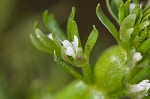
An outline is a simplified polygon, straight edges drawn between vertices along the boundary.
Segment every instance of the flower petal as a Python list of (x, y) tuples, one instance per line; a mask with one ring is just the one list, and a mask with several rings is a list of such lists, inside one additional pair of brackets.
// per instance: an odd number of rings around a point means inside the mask
[(73, 51), (72, 47), (68, 47), (65, 52), (67, 54), (65, 55), (72, 56), (74, 59), (76, 55), (75, 54), (74, 49)]
[(72, 44), (74, 47), (76, 51), (77, 54), (78, 48), (78, 43), (79, 45), (78, 38), (75, 34), (74, 36), (74, 42), (73, 40)]
[(69, 47), (73, 48), (72, 44), (67, 40), (64, 40), (62, 43), (65, 48), (67, 49)]

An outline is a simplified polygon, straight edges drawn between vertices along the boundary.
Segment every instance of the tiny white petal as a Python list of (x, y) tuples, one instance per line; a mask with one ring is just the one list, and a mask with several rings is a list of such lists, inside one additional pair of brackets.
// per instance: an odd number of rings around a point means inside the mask
[(74, 37), (74, 41), (72, 43), (77, 53), (78, 47), (78, 42), (79, 44), (78, 39), (78, 38), (75, 34)]
[(141, 86), (137, 84), (136, 85), (132, 85), (131, 90), (132, 93), (136, 93), (141, 91), (145, 89)]
[(75, 58), (76, 54), (75, 56), (74, 50), (70, 47), (69, 46), (66, 50), (66, 55), (71, 56), (74, 58)]
[(142, 58), (142, 56), (140, 52), (135, 52), (133, 55), (132, 59), (136, 61), (140, 61)]
[(140, 85), (144, 85), (150, 81), (148, 80), (143, 80), (143, 81), (138, 84)]
[(150, 88), (150, 85), (149, 80), (144, 80), (142, 81), (138, 84), (132, 85), (130, 88), (131, 93), (138, 93), (142, 91), (146, 92), (144, 93), (139, 93), (141, 94), (141, 98), (142, 97), (149, 95), (147, 93)]
[(64, 40), (62, 43), (65, 48), (65, 54), (69, 56), (72, 56), (74, 59), (77, 53), (79, 48), (78, 47), (78, 38), (75, 34), (74, 36), (74, 38), (73, 42), (67, 41), (69, 40)]
[(50, 33), (46, 36), (49, 38), (52, 40), (53, 40), (52, 33)]
[(72, 44), (67, 40), (64, 40), (62, 43), (65, 48), (67, 49), (68, 47), (72, 47), (73, 48)]

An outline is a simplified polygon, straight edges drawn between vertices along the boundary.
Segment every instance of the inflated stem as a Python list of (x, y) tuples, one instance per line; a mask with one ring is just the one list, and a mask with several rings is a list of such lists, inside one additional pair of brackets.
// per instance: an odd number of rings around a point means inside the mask
[(120, 40), (118, 30), (116, 28), (105, 15), (102, 11), (101, 8), (100, 4), (98, 4), (96, 8), (96, 13), (98, 17), (98, 18), (103, 24), (111, 33), (117, 41), (119, 44)]

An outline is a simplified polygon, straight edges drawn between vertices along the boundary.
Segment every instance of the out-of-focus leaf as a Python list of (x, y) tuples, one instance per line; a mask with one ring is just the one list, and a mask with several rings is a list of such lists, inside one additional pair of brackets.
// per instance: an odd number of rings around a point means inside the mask
[(123, 1), (121, 0), (106, 0), (106, 4), (109, 11), (116, 21), (119, 23), (118, 20), (118, 12), (120, 7), (123, 3)]
[(140, 31), (141, 30), (150, 25), (150, 21), (146, 21), (139, 24)]
[(129, 13), (129, 8), (131, 0), (127, 0), (124, 5), (125, 17), (127, 17), (128, 16), (130, 12)]
[(54, 98), (55, 99), (68, 99), (68, 97), (71, 97), (71, 99), (109, 99), (108, 97), (104, 96), (102, 92), (98, 91), (97, 89), (93, 87), (88, 85), (82, 81), (77, 80), (73, 82), (66, 87), (58, 93), (56, 95)]
[(148, 10), (146, 9), (150, 8), (150, 0), (147, 0), (146, 6), (145, 6), (144, 10)]
[(144, 12), (142, 21), (145, 21), (150, 15), (150, 8), (148, 9)]
[[(143, 66), (141, 66), (141, 68), (137, 75), (135, 75), (135, 77), (130, 81), (130, 85), (131, 84), (139, 83), (141, 80), (145, 79), (149, 79), (150, 75), (150, 66), (147, 64), (149, 64), (149, 60), (145, 60), (143, 64)], [(143, 67), (143, 68), (142, 69), (142, 67)]]
[(124, 40), (127, 34), (125, 34), (126, 32), (125, 31), (131, 28), (133, 28), (136, 20), (136, 14), (130, 14), (130, 15), (126, 17), (123, 21), (120, 26), (120, 37), (123, 41)]
[(145, 52), (149, 50), (150, 48), (150, 38), (148, 39), (141, 44), (141, 45), (137, 50), (144, 53)]
[(45, 46), (33, 37), (32, 33), (30, 36), (30, 37), (32, 44), (38, 49), (45, 52), (52, 54), (53, 53), (53, 49), (51, 49)]
[(51, 32), (55, 30), (55, 31), (59, 38), (63, 39), (62, 40), (66, 39), (66, 35), (65, 34), (56, 21), (53, 15), (52, 14), (50, 15), (49, 16), (48, 11), (45, 11), (43, 15), (43, 20), (45, 24), (49, 30)]
[(99, 19), (111, 33), (118, 42), (120, 42), (119, 34), (117, 29), (116, 28), (105, 15), (102, 11), (99, 3), (96, 8), (96, 13)]
[(137, 36), (133, 39), (133, 46), (134, 48), (138, 48), (140, 44), (140, 38), (141, 37)]
[(124, 4), (120, 6), (118, 15), (119, 17), (119, 21), (120, 25), (121, 23), (125, 17), (124, 7), (125, 9)]
[(86, 41), (84, 52), (87, 58), (88, 60), (90, 55), (90, 54), (97, 40), (98, 36), (98, 31), (95, 27), (94, 25), (93, 28), (93, 29), (91, 33), (88, 38), (87, 43)]

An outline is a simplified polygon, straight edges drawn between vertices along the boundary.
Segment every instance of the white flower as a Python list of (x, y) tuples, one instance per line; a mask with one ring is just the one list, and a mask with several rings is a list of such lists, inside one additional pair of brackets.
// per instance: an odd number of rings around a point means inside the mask
[(72, 42), (67, 41), (69, 40), (64, 40), (62, 43), (66, 50), (65, 51), (66, 55), (71, 56), (72, 56), (74, 59), (78, 51), (78, 46), (79, 44), (78, 39), (76, 35), (74, 35), (74, 41)]
[(52, 40), (53, 40), (52, 33), (50, 33), (46, 36), (49, 38)]
[(150, 88), (150, 85), (149, 80), (144, 80), (138, 84), (132, 85), (131, 84), (130, 91), (132, 93), (138, 93), (144, 91), (144, 96), (143, 93), (140, 95), (143, 96), (143, 97), (149, 95), (147, 93)]
[(133, 55), (132, 59), (138, 62), (139, 61), (142, 59), (142, 56), (140, 52), (135, 52)]

